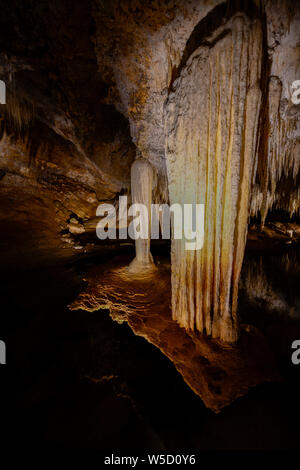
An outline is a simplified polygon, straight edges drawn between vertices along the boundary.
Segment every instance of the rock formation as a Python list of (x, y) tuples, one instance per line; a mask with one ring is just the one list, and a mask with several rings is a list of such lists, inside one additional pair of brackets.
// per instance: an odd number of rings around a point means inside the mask
[[(253, 225), (247, 240), (259, 244), (262, 238), (268, 243), (297, 244), (299, 239), (299, 105), (292, 102), (292, 84), (300, 78), (299, 32), (300, 18), (299, 3), (291, 0), (166, 0), (154, 1), (126, 0), (71, 2), (64, 0), (29, 0), (26, 5), (18, 0), (0, 3), (0, 78), (6, 85), (6, 103), (0, 105), (0, 228), (4, 235), (1, 262), (6, 269), (21, 259), (26, 267), (80, 258), (81, 254), (114, 254), (122, 247), (133, 251), (133, 242), (124, 239), (105, 243), (96, 238), (97, 208), (101, 203), (111, 204), (118, 210), (119, 195), (125, 195), (135, 203), (183, 204), (194, 203), (205, 204), (204, 248), (197, 251), (185, 250), (185, 240), (172, 239), (170, 283), (163, 302), (172, 302), (172, 316), (163, 324), (182, 329), (181, 337), (197, 338), (201, 334), (205, 341), (231, 343), (219, 347), (237, 347), (239, 338), (238, 289), (249, 224)], [(160, 260), (153, 262), (149, 237), (135, 241), (136, 257), (126, 269), (126, 275), (154, 275)], [(249, 273), (249, 286), (261, 278), (268, 287), (264, 272), (255, 265), (258, 276)], [(163, 242), (160, 246), (164, 255), (170, 256), (169, 244)], [(250, 291), (242, 283), (244, 292)]]
[(174, 239), (172, 247), (172, 297), (173, 317), (185, 328), (200, 331), (229, 342), (236, 341), (238, 336), (237, 303), (238, 282), (243, 259), (247, 231), (249, 198), (254, 167), (257, 130), (261, 94), (260, 81), (262, 46), (261, 21), (250, 22), (245, 16), (237, 15), (219, 29), (193, 52), (175, 83), (173, 92), (169, 95), (166, 111), (166, 154), (170, 201), (183, 203), (205, 203), (205, 223), (204, 246), (201, 251), (185, 251), (183, 243)]
[(248, 389), (260, 383), (281, 380), (268, 345), (259, 331), (249, 325), (242, 325), (239, 343), (232, 345), (181, 328), (177, 322), (172, 319), (170, 300), (171, 295), (170, 264), (163, 260), (156, 270), (149, 271), (129, 273), (126, 265), (129, 260), (121, 258), (116, 258), (102, 267), (96, 266), (84, 277), (89, 285), (69, 307), (72, 311), (80, 309), (92, 312), (108, 308), (112, 318), (119, 323), (127, 322), (135, 334), (143, 337), (162, 351), (172, 362), (185, 381), (196, 394), (200, 396), (205, 405), (217, 413), (236, 399), (246, 393)]
[[(131, 168), (131, 194), (132, 204), (141, 205), (139, 210), (137, 206), (139, 224), (139, 230), (140, 236), (135, 240), (136, 256), (128, 268), (132, 272), (148, 270), (154, 267), (153, 259), (150, 250), (151, 220), (152, 189), (153, 183), (153, 172), (151, 164), (146, 159), (138, 158), (133, 164)], [(141, 234), (142, 226), (146, 232), (145, 234)], [(131, 215), (137, 215), (137, 214), (128, 214)], [(145, 212), (142, 211), (146, 208)]]

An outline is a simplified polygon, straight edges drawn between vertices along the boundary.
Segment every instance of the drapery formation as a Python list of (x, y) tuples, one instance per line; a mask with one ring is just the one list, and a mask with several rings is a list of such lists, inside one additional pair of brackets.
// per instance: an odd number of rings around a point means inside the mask
[(203, 249), (198, 251), (185, 251), (185, 239), (172, 241), (172, 316), (182, 327), (202, 332), (224, 341), (235, 342), (238, 337), (237, 302), (238, 284), (246, 240), (250, 193), (256, 164), (256, 148), (258, 121), (261, 100), (260, 81), (262, 49), (262, 29), (259, 19), (251, 20), (244, 14), (237, 14), (217, 30), (193, 52), (174, 84), (165, 108), (166, 156), (170, 204), (205, 203), (205, 232)]

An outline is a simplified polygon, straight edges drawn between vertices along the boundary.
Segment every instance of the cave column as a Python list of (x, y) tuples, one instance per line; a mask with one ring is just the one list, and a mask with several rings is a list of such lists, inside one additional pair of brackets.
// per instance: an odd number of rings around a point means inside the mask
[(214, 32), (210, 45), (202, 44), (191, 55), (171, 91), (165, 108), (166, 158), (170, 204), (205, 204), (204, 239), (203, 249), (196, 251), (186, 251), (180, 240), (172, 240), (172, 316), (180, 325), (188, 330), (195, 330), (226, 342), (234, 342), (238, 340), (239, 328), (237, 309), (238, 286), (246, 242), (251, 186), (256, 159), (256, 143), (261, 94), (260, 83), (262, 48), (262, 29), (260, 20), (251, 20), (243, 14), (238, 14)]
[(146, 207), (147, 211), (148, 235), (147, 239), (139, 238), (135, 239), (135, 246), (136, 256), (128, 268), (132, 272), (144, 271), (155, 267), (150, 250), (151, 226), (151, 210), (152, 198), (153, 176), (153, 168), (147, 159), (143, 158), (139, 158), (132, 163), (131, 172), (131, 190), (132, 204), (142, 204)]

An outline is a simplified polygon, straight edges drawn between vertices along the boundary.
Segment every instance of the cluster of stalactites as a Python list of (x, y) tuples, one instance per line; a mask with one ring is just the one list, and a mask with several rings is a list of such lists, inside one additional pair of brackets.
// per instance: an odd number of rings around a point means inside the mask
[(300, 216), (300, 187), (295, 185), (297, 184), (290, 180), (289, 181), (290, 185), (293, 185), (293, 187), (286, 190), (282, 189), (277, 189), (273, 192), (267, 189), (266, 193), (263, 193), (259, 185), (255, 185), (252, 190), (251, 197), (250, 215), (256, 217), (260, 214), (262, 214), (262, 207), (265, 207), (264, 217), (261, 218), (261, 224), (263, 227), (268, 211), (275, 209), (279, 209), (283, 210), (288, 213), (291, 217), (295, 215)]
[(270, 77), (268, 87), (268, 91), (265, 109), (263, 109), (261, 127), (260, 141), (257, 154), (258, 158), (257, 171), (254, 175), (254, 179), (259, 182), (253, 185), (250, 213), (253, 217), (261, 213), (261, 225), (264, 225), (268, 211), (273, 208), (283, 209), (288, 212), (291, 216), (300, 212), (299, 188), (297, 188), (297, 177), (299, 173), (300, 160), (299, 157), (299, 137), (297, 140), (297, 133), (298, 117), (295, 113), (295, 106), (292, 106), (286, 99), (282, 99), (282, 85), (278, 77)]
[(255, 162), (255, 147), (261, 96), (259, 83), (260, 79), (262, 34), (260, 21), (256, 20), (252, 22), (243, 15), (237, 15), (215, 33), (210, 45), (200, 46), (191, 56), (174, 85), (174, 90), (169, 96), (165, 114), (166, 130), (166, 155), (170, 203), (205, 203), (205, 232), (203, 249), (198, 251), (185, 251), (185, 240), (172, 240), (171, 262), (172, 266), (172, 317), (183, 327), (189, 330), (197, 330), (227, 342), (235, 342), (238, 336), (237, 301), (238, 286), (246, 239), (249, 208), (249, 199)]
[(28, 101), (28, 99), (24, 96), (22, 94), (20, 90), (18, 90), (18, 95), (16, 92), (13, 85), (9, 84), (11, 86), (6, 88), (6, 104), (0, 105), (0, 112), (5, 120), (9, 125), (10, 129), (17, 132), (24, 128), (27, 128), (30, 123), (34, 118), (36, 113), (33, 103)]

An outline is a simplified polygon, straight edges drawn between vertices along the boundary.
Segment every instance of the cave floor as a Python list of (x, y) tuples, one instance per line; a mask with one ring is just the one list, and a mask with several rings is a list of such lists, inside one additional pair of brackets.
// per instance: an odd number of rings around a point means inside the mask
[(88, 282), (88, 286), (70, 306), (71, 310), (81, 309), (90, 312), (108, 308), (112, 319), (120, 323), (127, 322), (134, 333), (143, 337), (162, 351), (172, 362), (189, 386), (202, 400), (206, 406), (214, 411), (219, 412), (239, 397), (246, 394), (251, 387), (266, 382), (280, 380), (280, 375), (275, 364), (272, 354), (259, 330), (250, 325), (241, 325), (240, 338), (236, 345), (226, 344), (192, 331), (188, 332), (172, 319), (171, 306), (171, 271), (169, 259), (159, 256), (156, 260), (156, 268), (148, 271), (131, 272), (128, 268), (131, 261), (131, 257), (115, 257), (107, 263), (96, 266), (89, 270), (84, 279)]
[(273, 331), (299, 331), (299, 321), (288, 319), (277, 319), (271, 327), (270, 344), (273, 349), (284, 381), (259, 385), (217, 414), (206, 408), (201, 400), (186, 384), (172, 363), (154, 346), (135, 334), (126, 323), (120, 324), (111, 319), (107, 310), (90, 312), (79, 310), (70, 311), (67, 305), (73, 302), (85, 286), (82, 279), (89, 268), (109, 261), (100, 253), (92, 255), (76, 255), (55, 264), (55, 252), (51, 264), (20, 269), (1, 267), (1, 295), (2, 303), (1, 330), (7, 345), (7, 366), (1, 369), (1, 388), (6, 404), (8, 438), (17, 446), (46, 448), (95, 449), (118, 451), (132, 449), (141, 450), (150, 449), (174, 451), (180, 449), (217, 450), (242, 450), (297, 449), (299, 444), (299, 427), (295, 418), (300, 413), (299, 392), (299, 374), (277, 347)]

